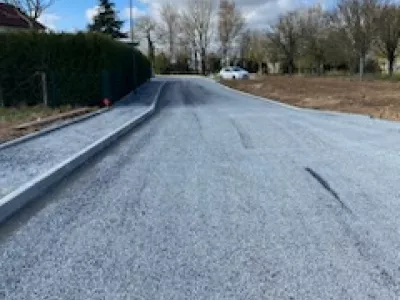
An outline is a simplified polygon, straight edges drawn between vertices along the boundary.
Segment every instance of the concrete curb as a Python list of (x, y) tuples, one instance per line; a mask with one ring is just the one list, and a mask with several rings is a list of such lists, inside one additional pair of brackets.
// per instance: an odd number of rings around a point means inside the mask
[[(103, 108), (93, 112), (80, 116), (71, 119), (55, 125), (51, 125), (37, 132), (32, 133), (0, 144), (0, 150), (11, 147), (16, 145), (27, 141), (47, 134), (52, 132), (74, 124), (83, 121), (101, 114), (105, 112), (113, 109), (121, 105), (126, 102), (129, 97), (132, 93), (132, 92), (123, 97), (122, 99), (109, 108)], [(136, 89), (138, 90), (143, 87), (141, 86)]]
[(17, 138), (7, 142), (1, 143), (0, 144), (0, 150), (11, 147), (16, 145), (27, 141), (47, 134), (52, 132), (63, 128), (99, 115), (103, 113), (108, 110), (108, 108), (104, 108), (99, 110), (68, 120), (56, 125), (52, 125), (37, 132), (31, 133), (27, 135)]
[(0, 199), (0, 223), (3, 222), (25, 205), (44, 193), (48, 189), (53, 185), (57, 183), (66, 176), (85, 163), (86, 161), (106, 148), (119, 138), (126, 134), (132, 129), (150, 117), (155, 112), (159, 97), (165, 84), (166, 83), (162, 83), (149, 109), (140, 115), (129, 121), (106, 136), (100, 139), (50, 170), (28, 182), (13, 192)]

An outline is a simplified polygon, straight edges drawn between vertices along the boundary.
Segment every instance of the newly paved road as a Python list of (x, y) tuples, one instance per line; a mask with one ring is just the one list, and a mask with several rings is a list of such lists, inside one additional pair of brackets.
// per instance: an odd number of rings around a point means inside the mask
[(0, 298), (15, 299), (330, 299), (400, 299), (400, 125), (363, 117), (291, 109), (239, 95), (209, 81), (197, 79), (170, 79), (163, 92), (159, 112), (147, 123), (68, 178), (46, 196), (0, 227)]

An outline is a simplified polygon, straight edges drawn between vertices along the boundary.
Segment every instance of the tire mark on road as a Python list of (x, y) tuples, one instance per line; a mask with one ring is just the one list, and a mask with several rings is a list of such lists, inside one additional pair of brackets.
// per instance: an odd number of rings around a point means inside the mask
[(352, 242), (352, 246), (356, 249), (359, 255), (364, 261), (370, 265), (370, 271), (368, 275), (374, 282), (392, 292), (398, 297), (400, 293), (400, 284), (398, 280), (400, 273), (400, 267), (396, 270), (386, 263), (384, 258), (385, 256), (371, 237), (369, 232), (363, 228), (359, 228), (352, 222), (355, 218), (348, 219), (349, 215), (354, 216), (353, 212), (340, 198), (338, 194), (321, 175), (312, 169), (308, 167), (304, 169), (325, 188), (340, 204), (342, 208), (350, 214), (348, 215), (337, 215), (338, 219), (344, 231), (345, 235), (349, 237)]
[(244, 130), (243, 126), (236, 121), (236, 120), (231, 118), (230, 121), (233, 126), (238, 134), (239, 135), (242, 146), (246, 149), (254, 149), (254, 145), (252, 140), (249, 134)]
[(329, 184), (322, 176), (312, 169), (308, 167), (306, 167), (305, 170), (315, 179), (339, 202), (342, 208), (342, 209), (346, 210), (349, 213), (353, 215), (353, 213), (351, 209), (342, 201), (338, 194)]

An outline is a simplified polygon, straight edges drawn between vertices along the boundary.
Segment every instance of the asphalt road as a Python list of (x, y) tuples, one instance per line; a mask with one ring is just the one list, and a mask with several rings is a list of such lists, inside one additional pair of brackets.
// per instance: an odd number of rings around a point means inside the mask
[(195, 79), (169, 79), (161, 98), (158, 113), (149, 121), (65, 180), (45, 196), (0, 227), (0, 298), (13, 299), (338, 299), (400, 299), (400, 293), (400, 151), (400, 124), (359, 116), (291, 109), (234, 93), (210, 81)]

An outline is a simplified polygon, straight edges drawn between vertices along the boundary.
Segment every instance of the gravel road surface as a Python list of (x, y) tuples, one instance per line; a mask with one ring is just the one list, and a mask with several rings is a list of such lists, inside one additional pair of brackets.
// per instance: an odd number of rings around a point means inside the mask
[(167, 83), (162, 94), (158, 114), (66, 179), (44, 197), (27, 207), (0, 227), (0, 298), (13, 299), (327, 299), (400, 299), (400, 157), (400, 124), (359, 116), (291, 109), (232, 92), (210, 81), (199, 79), (166, 79)]
[(160, 82), (149, 82), (139, 88), (137, 94), (131, 94), (126, 97), (111, 110), (89, 119), (63, 128), (5, 149), (0, 149), (0, 198), (11, 192), (35, 177), (49, 170), (99, 139), (110, 133), (147, 109), (157, 92)]

